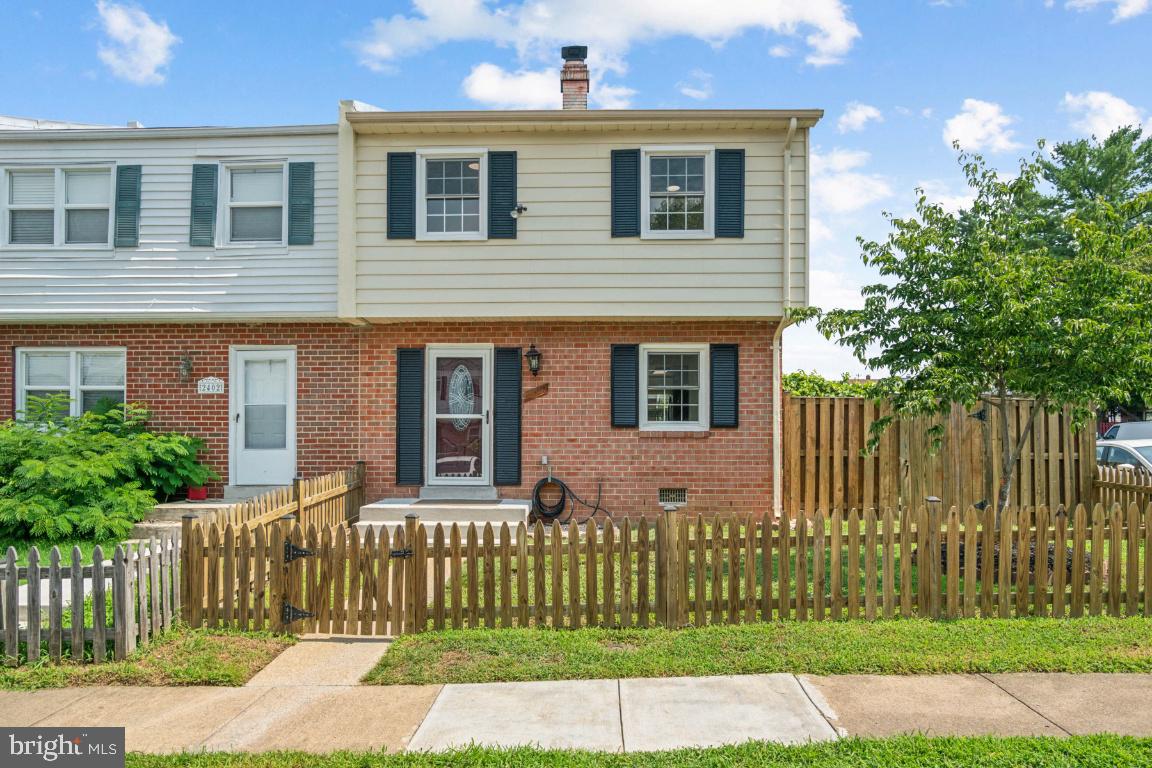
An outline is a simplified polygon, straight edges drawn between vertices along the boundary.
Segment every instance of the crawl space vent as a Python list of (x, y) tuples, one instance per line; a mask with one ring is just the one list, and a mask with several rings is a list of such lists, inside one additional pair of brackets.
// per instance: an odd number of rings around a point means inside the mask
[(659, 491), (659, 504), (687, 504), (687, 488), (661, 488)]

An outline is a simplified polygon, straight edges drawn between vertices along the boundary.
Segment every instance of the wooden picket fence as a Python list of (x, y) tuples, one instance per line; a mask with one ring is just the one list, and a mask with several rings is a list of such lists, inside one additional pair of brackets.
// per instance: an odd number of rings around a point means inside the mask
[[(885, 431), (875, 452), (862, 456), (874, 420), (893, 414), (890, 405), (861, 398), (784, 397), (783, 410), (784, 500), (793, 519), (804, 511), (837, 508), (880, 509), (923, 505), (928, 497), (939, 498), (944, 508), (973, 506), (982, 500), (993, 504), (1001, 473), (995, 448), (1000, 431), (1000, 413), (995, 407), (968, 410), (957, 404), (945, 417), (918, 417), (897, 420)], [(1084, 504), (1091, 507), (1094, 503), (1095, 434), (1092, 429), (1072, 430), (1070, 413), (1067, 409), (1060, 413), (1039, 415), (1018, 462), (1010, 505), (1016, 507)], [(1033, 400), (1012, 399), (1009, 404), (1009, 432), (1014, 440), (1030, 412)], [(928, 429), (937, 424), (944, 426), (941, 446), (933, 452)]]
[[(291, 521), (259, 529), (190, 531), (201, 557), (193, 561), (184, 617), (193, 626), (226, 626), (283, 631), (385, 635), (462, 627), (696, 626), (778, 620), (868, 619), (918, 616), (931, 618), (1114, 615), (1152, 615), (1152, 558), (1152, 508), (1077, 508), (1070, 514), (1041, 507), (1005, 510), (998, 522), (992, 509), (851, 511), (797, 518), (750, 517), (709, 520), (668, 512), (654, 523), (625, 521), (604, 526), (437, 526), (430, 530), (411, 517), (405, 529), (360, 535), (355, 529), (303, 527)], [(285, 562), (285, 543), (310, 553)]]
[(1097, 499), (1106, 506), (1110, 507), (1116, 503), (1125, 508), (1134, 504), (1142, 507), (1152, 503), (1152, 475), (1141, 470), (1115, 467), (1099, 466), (1096, 471), (1094, 486)]
[(365, 463), (359, 460), (353, 468), (307, 479), (300, 477), (296, 478), (291, 486), (280, 488), (237, 503), (215, 513), (214, 519), (220, 526), (248, 524), (253, 527), (269, 524), (287, 515), (294, 515), (303, 525), (331, 526), (355, 521), (365, 501)]
[(27, 552), (26, 565), (17, 566), (17, 552), (9, 547), (0, 570), (0, 637), (4, 664), (13, 665), (46, 661), (58, 663), (63, 659), (93, 663), (123, 659), (172, 627), (181, 610), (181, 593), (179, 589), (179, 541), (165, 536), (162, 540), (151, 539), (146, 545), (117, 545), (109, 560), (98, 546), (86, 565), (77, 546), (66, 559), (56, 546), (44, 558), (35, 546)]

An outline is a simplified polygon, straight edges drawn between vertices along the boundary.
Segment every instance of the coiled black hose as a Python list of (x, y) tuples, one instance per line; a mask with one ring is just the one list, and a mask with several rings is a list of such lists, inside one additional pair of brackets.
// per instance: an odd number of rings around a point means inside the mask
[[(549, 476), (540, 479), (534, 487), (532, 495), (532, 510), (538, 517), (550, 520), (558, 520), (565, 514), (570, 497), (573, 503), (573, 508), (560, 522), (569, 522), (575, 514), (575, 504), (579, 504), (591, 510), (588, 516), (585, 520), (592, 519), (598, 511), (604, 513), (608, 518), (612, 519), (610, 512), (605, 508), (601, 506), (602, 488), (602, 481), (598, 481), (596, 499), (594, 503), (590, 503), (584, 500), (567, 486), (562, 480)], [(549, 504), (543, 500), (543, 491), (549, 487), (553, 487), (559, 490), (559, 498), (553, 503)]]

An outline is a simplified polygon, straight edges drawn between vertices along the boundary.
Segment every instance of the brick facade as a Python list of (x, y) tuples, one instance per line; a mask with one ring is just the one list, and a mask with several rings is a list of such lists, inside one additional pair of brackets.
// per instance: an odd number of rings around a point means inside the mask
[[(548, 394), (523, 404), (523, 485), (499, 488), (505, 498), (528, 498), (536, 481), (545, 474), (539, 459), (547, 454), (553, 474), (590, 502), (602, 483), (602, 504), (614, 514), (656, 514), (660, 487), (687, 487), (690, 511), (708, 513), (765, 510), (771, 505), (772, 340), (775, 324), (767, 321), (540, 321), (422, 321), (360, 327), (332, 324), (145, 324), (0, 326), (0, 419), (11, 417), (14, 406), (13, 365), (16, 346), (125, 346), (127, 350), (129, 400), (146, 402), (154, 412), (157, 428), (187, 431), (206, 440), (208, 462), (227, 480), (228, 395), (197, 395), (195, 380), (209, 375), (227, 379), (229, 345), (293, 345), (297, 346), (299, 470), (308, 476), (345, 467), (360, 457), (368, 462), (368, 498), (415, 496), (418, 488), (395, 486), (395, 409), (396, 349), (435, 343), (482, 343), (527, 348), (533, 342), (543, 354), (542, 371), (535, 379), (524, 366), (524, 387), (549, 384)], [(662, 342), (737, 343), (740, 350), (740, 427), (702, 432), (647, 432), (610, 426), (609, 345)], [(192, 381), (180, 382), (178, 363), (184, 352), (193, 355)]]

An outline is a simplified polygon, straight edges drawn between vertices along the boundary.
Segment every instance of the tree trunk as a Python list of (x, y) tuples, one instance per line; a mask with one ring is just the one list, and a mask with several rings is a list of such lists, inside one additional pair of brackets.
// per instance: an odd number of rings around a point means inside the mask
[(1046, 401), (1041, 398), (1033, 402), (1027, 421), (1023, 425), (1016, 441), (1012, 442), (1009, 429), (1007, 395), (1006, 389), (1001, 385), (998, 405), (1001, 415), (1001, 477), (997, 501), (996, 520), (999, 525), (1001, 512), (1008, 506), (1011, 495), (1015, 465), (1033, 429), (1037, 416), (1045, 409)]

